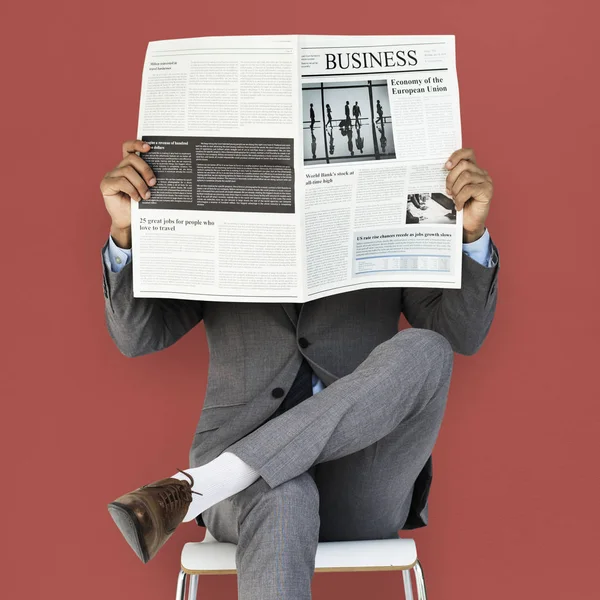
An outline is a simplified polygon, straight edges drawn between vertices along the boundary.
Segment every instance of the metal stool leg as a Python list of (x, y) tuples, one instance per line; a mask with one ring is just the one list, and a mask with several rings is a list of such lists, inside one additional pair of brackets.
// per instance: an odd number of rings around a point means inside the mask
[(418, 600), (427, 600), (427, 596), (425, 583), (424, 576), (421, 564), (418, 560), (413, 568), (417, 585), (417, 592)]
[(406, 569), (402, 571), (404, 586), (404, 594), (406, 600), (413, 600), (413, 594), (411, 578), (411, 569)]
[(187, 576), (185, 572), (181, 570), (178, 577), (177, 584), (176, 596), (176, 600), (185, 600), (185, 594), (186, 580)]
[(198, 575), (189, 575), (188, 593), (187, 600), (196, 600), (197, 596), (198, 584)]

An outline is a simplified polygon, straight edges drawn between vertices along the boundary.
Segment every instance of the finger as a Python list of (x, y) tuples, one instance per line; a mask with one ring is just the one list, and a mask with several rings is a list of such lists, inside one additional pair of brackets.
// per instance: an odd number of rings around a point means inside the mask
[(150, 145), (145, 142), (141, 140), (132, 140), (124, 142), (122, 146), (123, 158), (125, 158), (128, 154), (138, 152), (147, 152), (151, 149)]
[(463, 187), (459, 193), (455, 196), (453, 198), (456, 208), (459, 212), (463, 209), (465, 204), (470, 200), (475, 192), (475, 185), (471, 184)]
[(125, 176), (120, 176), (110, 177), (106, 176), (100, 185), (103, 196), (112, 196), (120, 193), (124, 193), (132, 199), (137, 201), (141, 200), (138, 190)]
[(130, 165), (140, 174), (149, 187), (156, 184), (156, 178), (151, 168), (145, 160), (134, 153), (130, 154), (119, 163), (119, 167), (122, 167)]
[(113, 171), (113, 176), (117, 177), (122, 176), (126, 177), (137, 190), (141, 198), (146, 199), (150, 198), (151, 194), (147, 184), (142, 177), (134, 167), (130, 165), (118, 168)]
[(451, 191), (456, 181), (461, 174), (466, 171), (469, 171), (483, 175), (484, 175), (484, 171), (471, 162), (470, 161), (462, 160), (448, 173), (446, 180), (446, 187), (448, 191)]
[(452, 196), (456, 196), (461, 190), (466, 185), (483, 183), (487, 181), (485, 175), (482, 173), (475, 172), (467, 170), (463, 170), (455, 181), (451, 188), (449, 188)]
[(445, 164), (446, 169), (451, 169), (462, 160), (466, 160), (471, 162), (476, 163), (475, 155), (473, 149), (469, 148), (463, 148), (456, 151), (450, 156), (448, 160)]
[(472, 199), (476, 200), (489, 201), (491, 197), (491, 184), (486, 182), (481, 184), (471, 184), (464, 186), (454, 199), (455, 205), (458, 211), (462, 210), (465, 204)]

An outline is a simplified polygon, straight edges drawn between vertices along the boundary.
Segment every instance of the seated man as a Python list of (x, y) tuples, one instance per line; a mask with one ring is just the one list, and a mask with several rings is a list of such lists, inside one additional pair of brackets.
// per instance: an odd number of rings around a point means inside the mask
[[(397, 538), (398, 531), (427, 524), (427, 502), (431, 476), (431, 455), (443, 416), (452, 367), (453, 353), (472, 354), (480, 347), (490, 327), (496, 304), (498, 257), (485, 226), (493, 189), (488, 173), (477, 166), (472, 150), (457, 150), (446, 164), (448, 193), (464, 216), (463, 289), (370, 289), (332, 296), (300, 305), (208, 302), (133, 298), (130, 201), (148, 198), (156, 179), (147, 163), (135, 153), (151, 151), (142, 141), (125, 142), (122, 162), (102, 180), (101, 189), (112, 221), (111, 236), (103, 251), (106, 318), (110, 334), (125, 356), (139, 356), (171, 346), (203, 319), (211, 353), (207, 392), (191, 450), (189, 469), (126, 494), (109, 505), (111, 515), (134, 552), (145, 562), (152, 558), (180, 523), (196, 519), (205, 524), (217, 540), (237, 543), (239, 597), (243, 600), (308, 600), (317, 544), (321, 541)], [(398, 332), (398, 319), (403, 312), (413, 328)]]

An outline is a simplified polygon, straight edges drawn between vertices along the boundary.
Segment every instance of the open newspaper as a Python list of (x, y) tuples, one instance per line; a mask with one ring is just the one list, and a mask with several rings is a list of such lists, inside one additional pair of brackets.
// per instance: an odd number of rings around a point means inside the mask
[(461, 287), (462, 218), (445, 192), (445, 161), (461, 144), (459, 101), (453, 36), (264, 36), (256, 37), (219, 37), (150, 42), (143, 73), (138, 135), (153, 147), (144, 157), (158, 176), (149, 200), (132, 204), (134, 296), (245, 302), (303, 302), (339, 293), (372, 287)]

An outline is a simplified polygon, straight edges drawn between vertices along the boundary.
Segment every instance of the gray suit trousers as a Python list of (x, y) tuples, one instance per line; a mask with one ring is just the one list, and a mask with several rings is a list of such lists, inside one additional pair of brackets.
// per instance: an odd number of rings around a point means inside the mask
[(217, 540), (237, 543), (238, 588), (240, 600), (309, 600), (316, 548), (319, 541), (396, 538), (408, 515), (415, 481), (431, 454), (443, 418), (452, 367), (453, 349), (443, 336), (430, 330), (408, 329), (379, 345), (352, 373), (339, 379), (319, 393), (267, 422), (228, 448), (260, 473), (260, 479), (247, 489), (205, 511), (201, 517)]

